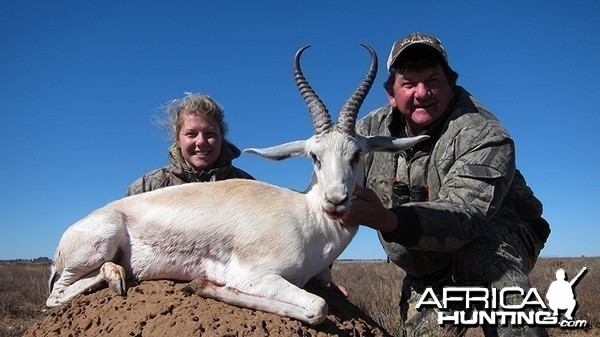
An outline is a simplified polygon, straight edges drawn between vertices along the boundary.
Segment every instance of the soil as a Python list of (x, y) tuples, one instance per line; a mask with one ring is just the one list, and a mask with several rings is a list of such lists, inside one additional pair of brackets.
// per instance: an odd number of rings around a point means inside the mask
[(391, 336), (365, 313), (340, 294), (324, 287), (310, 284), (305, 289), (322, 297), (327, 301), (329, 308), (327, 320), (316, 326), (310, 326), (290, 318), (251, 309), (234, 307), (219, 301), (200, 297), (187, 287), (188, 283), (162, 280), (129, 285), (127, 296), (118, 296), (107, 288), (88, 294), (79, 295), (70, 302), (48, 311), (46, 317), (27, 331), (25, 336), (142, 336), (146, 337), (183, 336), (369, 336)]

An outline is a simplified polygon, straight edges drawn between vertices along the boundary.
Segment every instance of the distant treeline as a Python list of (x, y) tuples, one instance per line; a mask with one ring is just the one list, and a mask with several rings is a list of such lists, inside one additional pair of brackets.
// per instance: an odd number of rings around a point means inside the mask
[(53, 261), (50, 258), (46, 257), (37, 257), (39, 258), (31, 259), (22, 259), (4, 260), (0, 260), (0, 263), (13, 263), (17, 264), (22, 263), (49, 263)]

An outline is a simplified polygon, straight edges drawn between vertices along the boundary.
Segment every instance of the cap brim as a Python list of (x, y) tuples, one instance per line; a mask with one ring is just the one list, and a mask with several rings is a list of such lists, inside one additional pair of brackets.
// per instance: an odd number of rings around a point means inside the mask
[(391, 67), (397, 60), (400, 55), (408, 50), (413, 49), (416, 47), (426, 47), (434, 51), (441, 56), (443, 60), (447, 62), (447, 58), (446, 57), (440, 50), (433, 46), (429, 43), (425, 42), (412, 42), (401, 48), (388, 58), (387, 65), (388, 72), (389, 72)]

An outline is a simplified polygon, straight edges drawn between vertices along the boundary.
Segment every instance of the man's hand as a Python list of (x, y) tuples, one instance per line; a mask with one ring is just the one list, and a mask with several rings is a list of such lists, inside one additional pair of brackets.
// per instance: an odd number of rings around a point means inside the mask
[(384, 232), (392, 232), (397, 228), (398, 224), (397, 217), (395, 213), (385, 208), (374, 191), (358, 186), (357, 185), (353, 194), (358, 198), (353, 199), (349, 211), (340, 220), (341, 225), (365, 225)]

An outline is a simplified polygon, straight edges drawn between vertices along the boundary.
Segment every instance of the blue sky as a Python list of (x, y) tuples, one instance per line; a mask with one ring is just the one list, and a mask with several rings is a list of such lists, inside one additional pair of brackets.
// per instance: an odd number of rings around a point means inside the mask
[[(401, 1), (318, 1), (0, 1), (0, 170), (0, 259), (51, 257), (64, 229), (94, 210), (123, 196), (129, 184), (145, 173), (167, 163), (168, 138), (154, 122), (166, 102), (187, 92), (204, 92), (223, 104), (230, 129), (230, 140), (240, 148), (269, 146), (309, 137), (313, 133), (308, 111), (292, 79), (292, 62), (295, 51), (308, 43), (313, 46), (302, 55), (304, 74), (335, 117), (368, 68), (369, 57), (361, 42), (372, 45), (380, 57), (379, 75), (358, 117), (387, 102), (382, 85), (386, 77), (385, 62), (393, 41), (411, 32), (420, 31), (439, 37), (447, 49), (451, 66), (460, 74), (459, 82), (504, 122), (517, 144), (517, 165), (544, 206), (545, 215), (553, 230), (542, 256), (600, 256), (600, 224), (598, 213), (599, 170), (600, 84), (600, 3), (596, 1), (465, 1), (416, 3)], [(244, 153), (234, 164), (262, 180), (289, 188), (304, 189), (310, 180), (312, 165), (304, 157), (276, 163)], [(368, 259), (385, 257), (373, 231), (364, 227), (341, 258)]]

